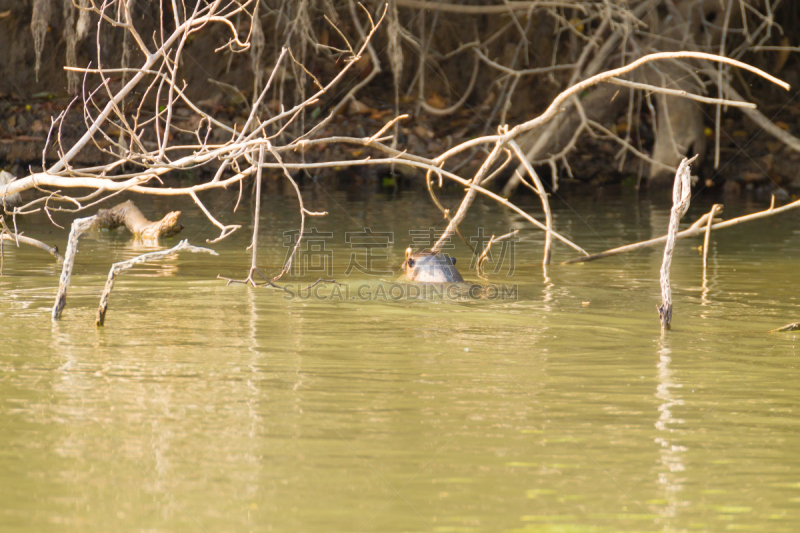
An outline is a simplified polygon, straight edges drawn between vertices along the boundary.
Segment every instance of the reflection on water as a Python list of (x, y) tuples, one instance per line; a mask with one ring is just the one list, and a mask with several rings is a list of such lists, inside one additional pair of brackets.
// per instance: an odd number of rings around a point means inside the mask
[[(204, 198), (223, 224), (243, 224), (241, 232), (215, 246), (220, 257), (189, 255), (132, 269), (117, 279), (105, 328), (94, 328), (94, 314), (110, 264), (144, 253), (122, 232), (89, 233), (82, 241), (63, 321), (48, 319), (60, 270), (39, 250), (7, 248), (0, 288), (0, 519), (3, 531), (598, 531), (794, 531), (800, 517), (800, 442), (797, 333), (770, 334), (766, 331), (798, 319), (795, 272), (800, 240), (795, 214), (714, 233), (706, 271), (695, 241), (680, 241), (673, 263), (674, 328), (662, 339), (658, 318), (660, 251), (649, 250), (584, 265), (541, 267), (542, 234), (524, 231), (515, 246), (513, 270), (504, 265), (488, 281), (517, 285), (516, 298), (299, 299), (274, 290), (224, 285), (215, 275), (243, 277), (249, 266), (247, 209), (230, 215), (237, 193)], [(349, 286), (387, 287), (396, 283), (405, 248), (424, 232), (444, 228), (425, 196), (353, 196), (316, 186), (308, 191), (308, 209), (332, 214), (313, 221), (333, 277)], [(578, 198), (554, 202), (555, 227), (593, 252), (664, 233), (668, 210), (631, 199)], [(294, 203), (274, 194), (265, 198), (258, 253), (264, 273), (278, 273), (298, 221)], [(476, 205), (461, 228), (465, 235), (498, 234), (527, 225), (513, 213), (487, 203)], [(353, 268), (352, 235), (365, 230), (392, 234), (375, 267), (396, 272), (375, 277)], [(147, 215), (184, 207), (184, 237), (200, 246), (217, 231), (190, 206), (168, 205), (158, 198)], [(27, 223), (26, 234), (64, 247), (65, 235), (43, 219)], [(466, 269), (472, 252), (456, 241), (452, 252), (468, 282), (480, 280)], [(285, 281), (306, 284), (329, 273), (310, 270)], [(701, 204), (686, 215), (687, 224), (709, 209)], [(573, 255), (556, 243), (555, 263)]]
[(657, 365), (657, 375), (658, 383), (656, 397), (662, 402), (658, 408), (660, 415), (655, 425), (659, 432), (654, 441), (660, 448), (660, 460), (662, 467), (658, 473), (658, 483), (663, 488), (665, 504), (662, 513), (664, 530), (670, 531), (682, 529), (677, 519), (679, 508), (688, 506), (690, 502), (680, 500), (683, 487), (685, 467), (684, 458), (688, 448), (677, 443), (676, 436), (680, 434), (678, 429), (685, 421), (674, 417), (673, 410), (685, 405), (683, 400), (678, 397), (677, 392), (683, 386), (675, 382), (670, 366), (672, 361), (670, 355), (669, 341), (665, 331), (660, 339), (659, 356), (659, 361)]

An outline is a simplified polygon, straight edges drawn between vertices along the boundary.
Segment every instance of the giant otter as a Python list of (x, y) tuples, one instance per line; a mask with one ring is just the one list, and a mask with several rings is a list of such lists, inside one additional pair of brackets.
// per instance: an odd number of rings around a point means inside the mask
[(412, 253), (412, 248), (407, 248), (405, 256), (406, 258), (403, 264), (406, 276), (411, 281), (426, 283), (460, 283), (464, 281), (455, 266), (455, 258), (450, 257), (445, 254), (433, 253), (428, 250)]

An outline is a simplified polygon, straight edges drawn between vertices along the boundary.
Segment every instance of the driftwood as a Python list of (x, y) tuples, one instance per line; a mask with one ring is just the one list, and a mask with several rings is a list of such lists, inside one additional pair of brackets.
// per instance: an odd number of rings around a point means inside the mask
[[(477, 194), (476, 187), (481, 185), (495, 160), (503, 149), (504, 141), (501, 139), (496, 142), (492, 151), (470, 182), (470, 186), (457, 211), (450, 220), (446, 229), (431, 249), (432, 254), (440, 251), (444, 245), (454, 233), (460, 223), (464, 218), (468, 210)], [(507, 134), (507, 130), (501, 127), (500, 131)]]
[(88, 230), (95, 227), (112, 229), (124, 225), (138, 238), (153, 240), (175, 234), (181, 230), (182, 226), (176, 222), (180, 211), (172, 212), (156, 223), (148, 221), (137, 207), (130, 201), (126, 201), (110, 209), (102, 209), (94, 216), (73, 220), (69, 236), (57, 294), (52, 313), (52, 319), (56, 320), (60, 318), (66, 303), (67, 291), (70, 281), (79, 239), (81, 235)]
[(796, 323), (791, 323), (779, 328), (773, 329), (775, 330), (770, 330), (771, 334), (773, 332), (782, 332), (795, 331), (800, 330), (800, 322), (794, 322)]
[(669, 280), (671, 264), (679, 222), (688, 209), (690, 203), (691, 185), (690, 164), (698, 157), (694, 155), (693, 159), (683, 159), (676, 173), (673, 191), (673, 205), (670, 218), (667, 238), (660, 275), (662, 298), (662, 304), (658, 309), (661, 323), (662, 331), (670, 329), (672, 314), (671, 288)]
[(153, 222), (148, 220), (132, 202), (128, 200), (109, 209), (102, 209), (98, 210), (96, 221), (97, 227), (105, 229), (115, 229), (123, 225), (137, 238), (144, 240), (156, 240), (161, 237), (170, 237), (180, 232), (184, 227), (177, 222), (180, 211), (174, 211), (169, 213), (159, 221)]
[[(301, 195), (287, 170), (359, 165), (400, 164), (430, 170), (468, 187), (467, 193), (436, 247), (454, 233), (477, 193), (486, 195), (518, 212), (534, 225), (583, 253), (582, 249), (498, 195), (488, 192), (481, 184), (503, 153), (509, 153), (510, 142), (519, 136), (546, 124), (560, 114), (568, 101), (599, 83), (624, 76), (653, 61), (684, 59), (704, 59), (739, 67), (755, 73), (788, 90), (788, 85), (760, 70), (732, 59), (699, 52), (670, 52), (650, 54), (622, 67), (598, 74), (573, 85), (558, 95), (540, 116), (509, 129), (501, 126), (497, 135), (488, 135), (467, 140), (432, 159), (394, 150), (382, 144), (383, 138), (367, 137), (357, 139), (342, 137), (313, 138), (313, 134), (328, 123), (327, 118), (288, 145), (274, 146), (262, 136), (275, 121), (301, 116), (304, 109), (317, 101), (313, 98), (305, 100), (290, 111), (283, 112), (256, 126), (258, 105), (265, 96), (266, 87), (254, 103), (251, 114), (241, 132), (234, 133), (230, 142), (216, 147), (206, 144), (198, 130), (200, 143), (192, 153), (163, 164), (146, 164), (149, 171), (118, 175), (114, 180), (107, 179), (104, 171), (93, 171), (79, 177), (72, 175), (75, 171), (63, 169), (91, 136), (89, 132), (52, 167), (0, 187), (0, 195), (19, 192), (35, 187), (73, 188), (78, 187), (96, 189), (93, 193), (81, 198), (64, 197), (77, 204), (101, 194), (109, 194), (123, 190), (133, 193), (176, 196), (189, 195), (198, 203), (197, 192), (239, 184), (262, 167), (249, 156), (246, 167), (239, 166), (238, 159), (250, 154), (264, 144), (273, 160), (264, 163), (263, 168), (280, 168), (295, 188), (300, 206), (301, 226), (306, 215), (323, 214), (309, 212), (303, 207)], [(357, 143), (391, 155), (385, 159), (378, 159), (371, 155), (355, 160), (315, 162), (284, 162), (281, 155), (322, 143)], [(222, 161), (212, 181), (185, 187), (161, 187), (148, 184), (167, 172), (180, 168), (196, 167), (214, 161)], [(448, 161), (464, 152), (486, 145), (495, 146), (472, 181), (467, 181), (443, 168)], [(96, 131), (100, 123), (108, 119), (113, 107), (133, 82), (133, 77), (123, 92), (117, 94), (91, 126), (90, 131)], [(145, 153), (147, 161), (163, 159), (160, 151)], [(279, 276), (287, 272), (299, 244), (299, 240)], [(138, 139), (136, 131), (132, 129), (127, 132), (131, 139)], [(235, 172), (232, 176), (224, 176), (230, 165)], [(233, 227), (224, 227), (223, 234), (228, 236)], [(203, 115), (209, 122), (219, 126), (212, 117)], [(129, 153), (130, 158), (139, 158), (145, 155)], [(28, 207), (46, 199), (41, 197)]]
[[(570, 152), (589, 122), (604, 124), (610, 121), (624, 110), (628, 103), (629, 92), (610, 85), (601, 85), (580, 100), (576, 97), (567, 102), (567, 112), (557, 120), (538, 130), (538, 129), (520, 137), (519, 143), (525, 152), (526, 159), (533, 164), (549, 163), (551, 169), (555, 169), (557, 161)], [(516, 171), (502, 189), (501, 196), (509, 198), (522, 181), (525, 169), (520, 163)], [(558, 172), (552, 172), (553, 189), (558, 190)]]
[(119, 273), (132, 267), (137, 264), (166, 258), (180, 251), (187, 251), (195, 253), (202, 252), (218, 255), (216, 251), (206, 248), (191, 246), (187, 240), (183, 240), (177, 245), (170, 249), (161, 251), (146, 253), (131, 259), (112, 264), (105, 287), (101, 297), (99, 306), (96, 317), (96, 326), (103, 326), (108, 307), (108, 303), (116, 278)]

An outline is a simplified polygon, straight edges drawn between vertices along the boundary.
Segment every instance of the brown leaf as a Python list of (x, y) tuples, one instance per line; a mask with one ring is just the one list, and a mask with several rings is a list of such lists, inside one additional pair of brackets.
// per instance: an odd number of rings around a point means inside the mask
[(430, 139), (434, 138), (434, 132), (422, 125), (417, 124), (412, 129), (415, 134), (421, 138)]
[(204, 100), (200, 100), (198, 103), (199, 106), (204, 107), (215, 109), (219, 107), (222, 99), (222, 93), (217, 93), (210, 98)]
[(427, 103), (432, 107), (439, 109), (444, 109), (447, 105), (446, 101), (439, 95), (435, 91), (432, 95), (427, 98)]
[(174, 122), (175, 126), (181, 129), (191, 131), (195, 131), (201, 125), (202, 121), (202, 117), (198, 115), (193, 115), (183, 120)]
[(392, 110), (373, 110), (373, 112), (371, 113), (369, 118), (375, 120), (379, 120), (381, 119), (392, 112)]
[(349, 105), (348, 110), (349, 114), (372, 114), (378, 111), (370, 107), (356, 99), (352, 99)]
[(496, 100), (497, 96), (494, 91), (490, 91), (486, 98), (484, 100), (479, 106), (479, 109), (484, 110), (490, 110), (494, 104)]
[(370, 74), (373, 69), (372, 61), (369, 55), (365, 54), (358, 59), (355, 66), (356, 71), (361, 79), (365, 78), (366, 76)]
[(452, 133), (452, 135), (453, 139), (458, 140), (462, 139), (466, 136), (469, 131), (469, 125), (468, 125), (459, 129)]

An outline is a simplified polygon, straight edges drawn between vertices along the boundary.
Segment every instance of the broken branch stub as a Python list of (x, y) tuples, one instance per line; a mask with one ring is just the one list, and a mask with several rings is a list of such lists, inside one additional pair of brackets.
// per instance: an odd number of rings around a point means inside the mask
[(673, 191), (673, 205), (671, 212), (668, 233), (660, 275), (662, 298), (662, 304), (658, 308), (662, 330), (670, 329), (672, 314), (671, 288), (669, 279), (671, 264), (679, 222), (688, 209), (691, 195), (691, 169), (690, 165), (697, 157), (697, 155), (690, 159), (684, 158), (681, 162), (675, 176)]
[(97, 215), (89, 217), (76, 219), (72, 223), (70, 231), (57, 293), (52, 313), (52, 320), (59, 320), (66, 304), (67, 289), (70, 283), (71, 275), (77, 250), (79, 236), (95, 225), (97, 219)]

